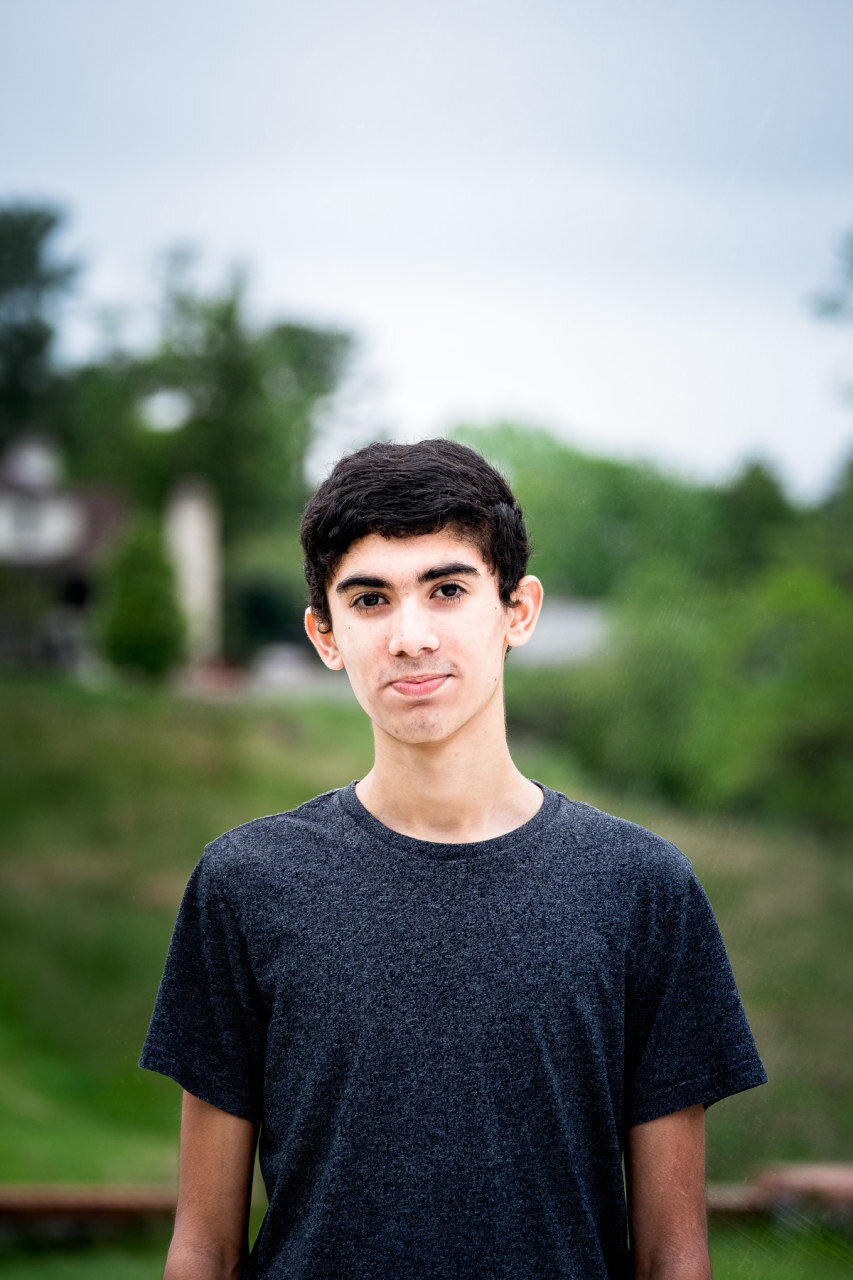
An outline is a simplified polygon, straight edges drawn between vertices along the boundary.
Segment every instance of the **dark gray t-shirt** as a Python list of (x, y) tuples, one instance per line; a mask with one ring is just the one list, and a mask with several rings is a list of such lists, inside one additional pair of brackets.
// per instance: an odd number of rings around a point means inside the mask
[(483, 842), (444, 845), (410, 838), (385, 828), (360, 804), (352, 784), (283, 814), (258, 819), (225, 834), (208, 845), (186, 889), (141, 1062), (226, 1112), (260, 1123), (260, 1163), (270, 1205), (245, 1275), (286, 1280), (582, 1280), (630, 1275), (621, 1156), (628, 1126), (749, 1088), (765, 1080), (714, 917), (687, 858), (660, 836), (547, 789), (538, 814), (517, 830)]

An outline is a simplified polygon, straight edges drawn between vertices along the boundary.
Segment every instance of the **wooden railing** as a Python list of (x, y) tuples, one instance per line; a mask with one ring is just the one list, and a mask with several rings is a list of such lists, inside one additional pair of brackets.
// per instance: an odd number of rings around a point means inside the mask
[[(121, 1236), (138, 1231), (167, 1228), (174, 1218), (176, 1191), (162, 1188), (46, 1185), (0, 1185), (0, 1240), (28, 1239), (60, 1242)], [(792, 1164), (770, 1167), (749, 1183), (733, 1185), (710, 1184), (706, 1197), (711, 1221), (740, 1221), (770, 1217), (800, 1216), (853, 1224), (853, 1164)]]

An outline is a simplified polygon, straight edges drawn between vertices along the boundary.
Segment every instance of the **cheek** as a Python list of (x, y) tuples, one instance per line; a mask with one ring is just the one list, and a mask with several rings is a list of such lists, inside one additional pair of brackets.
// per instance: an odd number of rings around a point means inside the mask
[(346, 668), (351, 674), (367, 674), (382, 664), (387, 656), (387, 644), (384, 637), (377, 633), (367, 642), (363, 634), (357, 635), (355, 644), (353, 640), (352, 629), (345, 626), (338, 638), (339, 649)]
[(482, 622), (481, 626), (473, 631), (466, 644), (468, 652), (475, 655), (476, 671), (482, 681), (492, 686), (499, 682), (503, 671), (506, 646), (504, 621), (499, 612), (487, 616)]

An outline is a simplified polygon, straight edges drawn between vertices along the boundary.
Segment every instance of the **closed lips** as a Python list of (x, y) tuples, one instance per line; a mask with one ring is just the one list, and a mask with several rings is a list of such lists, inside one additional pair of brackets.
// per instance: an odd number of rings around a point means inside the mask
[(401, 677), (391, 682), (394, 688), (400, 692), (407, 693), (427, 693), (439, 687), (448, 677), (443, 673), (428, 675), (421, 675)]

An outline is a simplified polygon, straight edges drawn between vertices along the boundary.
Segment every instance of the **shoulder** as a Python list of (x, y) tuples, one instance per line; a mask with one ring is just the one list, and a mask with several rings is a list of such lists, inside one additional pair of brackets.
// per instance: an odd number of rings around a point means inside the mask
[(661, 835), (637, 823), (601, 810), (586, 802), (571, 799), (561, 794), (560, 820), (575, 846), (588, 856), (597, 860), (606, 859), (613, 870), (652, 880), (691, 877), (693, 873), (691, 861), (677, 846)]
[(248, 877), (264, 869), (281, 869), (293, 860), (304, 861), (328, 835), (331, 827), (337, 820), (337, 789), (316, 796), (293, 809), (276, 814), (259, 817), (226, 831), (206, 845), (198, 868), (213, 882), (228, 883)]
[(721, 945), (713, 909), (688, 857), (669, 839), (639, 824), (607, 813), (585, 803), (569, 801), (567, 817), (575, 840), (584, 850), (586, 864), (595, 868), (595, 890), (605, 912), (620, 923), (630, 973), (647, 974), (650, 966), (677, 952), (689, 940), (693, 953), (705, 949), (708, 955), (720, 955)]

